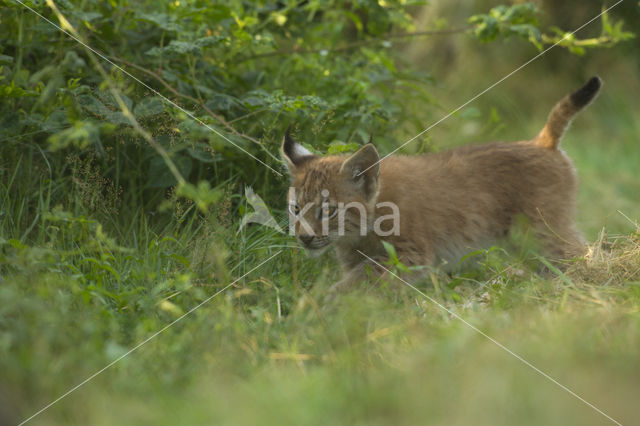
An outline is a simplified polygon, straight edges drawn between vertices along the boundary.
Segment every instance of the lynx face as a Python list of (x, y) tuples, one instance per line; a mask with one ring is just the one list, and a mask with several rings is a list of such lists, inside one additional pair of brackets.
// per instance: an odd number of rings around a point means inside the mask
[[(374, 147), (367, 145), (350, 157), (317, 157), (300, 145), (294, 142), (287, 133), (283, 147), (283, 153), (293, 179), (288, 195), (288, 207), (290, 223), (290, 230), (311, 256), (318, 256), (334, 243), (363, 237), (372, 231), (373, 226), (378, 187), (378, 168), (376, 163), (379, 158)], [(360, 174), (371, 165), (375, 166)]]
[[(298, 240), (312, 256), (318, 255), (325, 251), (332, 243), (353, 230), (351, 224), (360, 220), (352, 212), (345, 209), (343, 203), (336, 200), (335, 196), (331, 196), (329, 190), (325, 189), (315, 192), (309, 192), (291, 186), (289, 193), (289, 211), (291, 228)], [(341, 230), (341, 223), (345, 225)]]

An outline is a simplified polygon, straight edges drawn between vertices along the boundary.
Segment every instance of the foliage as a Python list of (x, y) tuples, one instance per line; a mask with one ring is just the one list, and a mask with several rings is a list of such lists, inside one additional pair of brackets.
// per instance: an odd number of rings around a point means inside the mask
[(608, 47), (634, 37), (633, 33), (622, 30), (623, 21), (612, 24), (607, 11), (603, 7), (601, 35), (597, 38), (579, 39), (571, 32), (564, 31), (556, 27), (551, 28), (553, 35), (544, 34), (539, 30), (537, 17), (538, 9), (533, 3), (515, 4), (509, 7), (502, 5), (492, 8), (488, 14), (481, 14), (470, 17), (469, 21), (473, 26), (472, 32), (481, 41), (493, 41), (500, 37), (506, 38), (517, 36), (528, 40), (540, 50), (546, 45), (559, 45), (566, 48), (574, 54), (583, 55), (586, 47)]
[[(4, 125), (0, 129), (0, 138), (23, 137), (22, 143), (32, 143), (42, 148), (51, 161), (61, 157), (48, 152), (73, 148), (103, 156), (119, 143), (132, 163), (142, 163), (149, 172), (148, 188), (169, 188), (183, 177), (191, 183), (214, 170), (218, 181), (237, 177), (254, 186), (259, 176), (264, 188), (275, 181), (262, 165), (242, 152), (247, 152), (279, 171), (278, 145), (285, 126), (294, 121), (299, 139), (335, 153), (353, 149), (373, 134), (379, 147), (390, 147), (402, 123), (424, 121), (424, 113), (417, 115), (415, 105), (429, 101), (430, 74), (409, 69), (393, 47), (393, 34), (410, 34), (415, 26), (408, 12), (416, 3), (365, 0), (348, 4), (334, 1), (300, 3), (271, 1), (210, 4), (202, 1), (152, 2), (102, 2), (94, 0), (81, 4), (32, 2), (28, 4), (49, 19), (59, 22), (76, 37), (106, 55), (112, 63), (107, 63), (18, 3), (4, 2), (2, 32), (11, 35), (2, 46), (2, 91), (6, 100), (0, 113)], [(537, 29), (537, 7), (527, 3), (493, 8), (488, 14), (471, 16), (472, 34), (483, 42), (517, 34), (538, 46), (557, 40)], [(630, 36), (608, 20), (603, 20), (603, 36), (607, 39), (591, 41), (568, 39), (560, 43), (576, 51), (584, 47), (614, 44)], [(167, 161), (174, 177), (165, 179)], [(157, 144), (150, 142), (141, 129), (152, 135)], [(158, 95), (168, 96), (173, 102), (164, 102)], [(168, 152), (156, 159), (158, 149)], [(134, 155), (130, 146), (140, 147)]]

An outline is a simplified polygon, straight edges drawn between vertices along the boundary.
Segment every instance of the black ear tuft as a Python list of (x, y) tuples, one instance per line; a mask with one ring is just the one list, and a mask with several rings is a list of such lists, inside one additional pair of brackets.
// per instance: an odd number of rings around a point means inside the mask
[(292, 158), (294, 147), (296, 143), (291, 136), (291, 132), (292, 124), (290, 124), (287, 128), (284, 138), (282, 148), (283, 153), (287, 156), (287, 157)]
[(293, 125), (289, 125), (285, 133), (281, 149), (282, 155), (287, 164), (290, 172), (292, 172), (303, 163), (316, 157), (315, 155), (294, 140), (290, 133)]
[(594, 76), (581, 88), (575, 92), (570, 95), (571, 101), (576, 107), (581, 108), (585, 106), (591, 102), (595, 97), (599, 91), (602, 85), (602, 81), (598, 76)]

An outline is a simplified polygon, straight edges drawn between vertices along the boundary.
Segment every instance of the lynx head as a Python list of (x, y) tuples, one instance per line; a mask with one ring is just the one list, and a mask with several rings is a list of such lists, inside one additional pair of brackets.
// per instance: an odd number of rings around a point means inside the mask
[(290, 229), (311, 256), (319, 255), (333, 243), (361, 238), (371, 229), (378, 192), (379, 156), (374, 146), (369, 143), (350, 156), (333, 155), (323, 157), (315, 155), (298, 143), (294, 141), (287, 130), (282, 146), (282, 155), (287, 165), (292, 181), (288, 196), (288, 204), (290, 223)]

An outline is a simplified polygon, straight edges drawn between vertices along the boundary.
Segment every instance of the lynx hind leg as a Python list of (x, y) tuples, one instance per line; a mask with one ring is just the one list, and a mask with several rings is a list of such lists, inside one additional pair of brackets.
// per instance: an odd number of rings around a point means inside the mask
[[(568, 175), (565, 180), (572, 185), (559, 185), (553, 193), (537, 200), (528, 215), (531, 220), (532, 227), (542, 250), (542, 254), (554, 261), (567, 260), (584, 255), (587, 249), (585, 239), (575, 225), (575, 195), (576, 190), (572, 175)], [(537, 207), (541, 205), (545, 208)]]
[(582, 235), (573, 225), (569, 225), (552, 227), (547, 223), (536, 225), (536, 233), (544, 251), (544, 254), (552, 260), (567, 260), (582, 256), (586, 253), (587, 247), (586, 241)]

